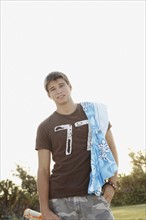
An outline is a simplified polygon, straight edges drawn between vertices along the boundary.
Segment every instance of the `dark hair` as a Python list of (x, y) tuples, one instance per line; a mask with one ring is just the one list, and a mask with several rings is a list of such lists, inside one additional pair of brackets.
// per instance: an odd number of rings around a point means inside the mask
[(58, 71), (54, 71), (50, 73), (49, 73), (46, 77), (44, 81), (44, 86), (46, 91), (48, 92), (48, 84), (52, 81), (57, 80), (59, 78), (65, 79), (63, 80), (69, 85), (71, 85), (69, 80), (67, 76), (63, 73)]

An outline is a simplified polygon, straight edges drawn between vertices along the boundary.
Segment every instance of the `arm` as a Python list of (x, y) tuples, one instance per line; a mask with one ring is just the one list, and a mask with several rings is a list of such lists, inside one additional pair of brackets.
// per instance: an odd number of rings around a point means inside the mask
[[(112, 134), (111, 129), (108, 129), (107, 133), (106, 134), (106, 139), (112, 153), (117, 164), (118, 166), (118, 155), (114, 139)], [(114, 191), (113, 187), (107, 184), (108, 185), (105, 185), (103, 190), (104, 192), (104, 196), (109, 203), (110, 203), (114, 195)], [(109, 181), (110, 181), (116, 185), (117, 176), (117, 172), (116, 171), (115, 175), (110, 178), (109, 177)]]
[(50, 219), (55, 220), (59, 220), (58, 216), (53, 213), (49, 208), (49, 186), (50, 168), (50, 160), (51, 154), (49, 150), (41, 149), (42, 150), (38, 150), (38, 167), (37, 182), (37, 186), (39, 197), (40, 207), (43, 219), (48, 220)]
[[(114, 139), (112, 134), (111, 129), (108, 129), (107, 133), (106, 134), (106, 139), (112, 153), (117, 164), (118, 166), (118, 155)], [(115, 175), (109, 179), (109, 180), (115, 184), (116, 184), (117, 174), (116, 172)]]

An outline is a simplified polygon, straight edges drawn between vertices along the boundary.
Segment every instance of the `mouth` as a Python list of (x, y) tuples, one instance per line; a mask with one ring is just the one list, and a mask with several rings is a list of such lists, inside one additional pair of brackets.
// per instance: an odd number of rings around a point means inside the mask
[(61, 95), (56, 98), (58, 99), (62, 99), (66, 96), (65, 95)]

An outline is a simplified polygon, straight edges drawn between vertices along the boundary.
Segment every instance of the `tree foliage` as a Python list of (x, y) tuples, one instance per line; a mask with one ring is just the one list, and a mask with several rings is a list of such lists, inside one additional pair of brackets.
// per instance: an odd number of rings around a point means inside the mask
[(138, 153), (130, 152), (129, 155), (132, 160), (131, 162), (132, 164), (133, 171), (132, 173), (136, 175), (140, 175), (144, 173), (146, 173), (146, 156), (144, 152), (140, 151), (136, 152)]
[(18, 172), (15, 174), (14, 175), (18, 177), (21, 181), (21, 187), (16, 186), (13, 182), (9, 180), (3, 181), (0, 182), (0, 217), (4, 217), (9, 216), (18, 217), (18, 218), (22, 217), (24, 210), (29, 207), (30, 208), (35, 210), (39, 210), (39, 205), (37, 191), (36, 182), (36, 178), (26, 173), (28, 172), (23, 169), (23, 168), (18, 165), (17, 166), (16, 171)]
[(12, 216), (14, 214), (13, 211), (18, 201), (19, 195), (19, 188), (11, 181), (7, 179), (5, 182), (4, 180), (0, 182), (0, 217), (7, 216)]
[(118, 178), (117, 185), (118, 185), (116, 193), (112, 202), (113, 205), (124, 205), (141, 204), (146, 202), (146, 168), (145, 170), (146, 164), (146, 156), (144, 152), (140, 151), (136, 153), (132, 152), (129, 155), (132, 161), (131, 160), (132, 166), (132, 170), (131, 174), (127, 175), (119, 175)]

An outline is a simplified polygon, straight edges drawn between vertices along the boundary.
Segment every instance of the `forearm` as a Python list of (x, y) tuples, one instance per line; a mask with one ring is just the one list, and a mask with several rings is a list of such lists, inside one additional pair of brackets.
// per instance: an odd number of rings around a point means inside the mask
[(118, 155), (117, 150), (115, 145), (111, 146), (110, 147), (110, 148), (114, 157), (115, 161), (118, 167), (119, 162), (118, 159)]
[(117, 177), (117, 173), (116, 171), (115, 175), (109, 178), (109, 181), (115, 185), (116, 186)]
[(43, 170), (38, 170), (37, 181), (37, 186), (39, 198), (40, 208), (42, 213), (44, 213), (48, 212), (49, 206), (49, 173), (47, 171)]
[[(108, 143), (110, 149), (112, 153), (114, 158), (117, 165), (117, 167), (119, 163), (118, 160), (118, 154), (114, 139), (112, 133), (110, 129), (109, 129), (106, 135), (106, 139)], [(115, 172), (114, 176), (113, 176), (110, 178), (109, 179), (112, 183), (116, 184), (117, 177), (118, 171), (117, 169), (117, 172)]]
[[(114, 146), (111, 150), (115, 160), (117, 164), (118, 167), (118, 156), (117, 151), (115, 147)], [(115, 171), (114, 177), (113, 175), (110, 179), (109, 177), (109, 180), (116, 185), (117, 177), (118, 173), (118, 169), (116, 173)]]
[[(109, 180), (110, 181), (116, 185), (117, 178), (118, 172), (118, 170), (117, 170), (114, 175), (115, 176), (110, 177)], [(113, 154), (115, 160), (117, 164), (118, 167), (118, 156), (115, 148), (113, 151), (111, 150)]]
[[(117, 165), (118, 167), (118, 156), (117, 151), (115, 147), (111, 148), (111, 150)], [(113, 175), (110, 179), (109, 177), (109, 180), (116, 185), (117, 177), (118, 173), (118, 169), (116, 173), (115, 171), (114, 177)]]

